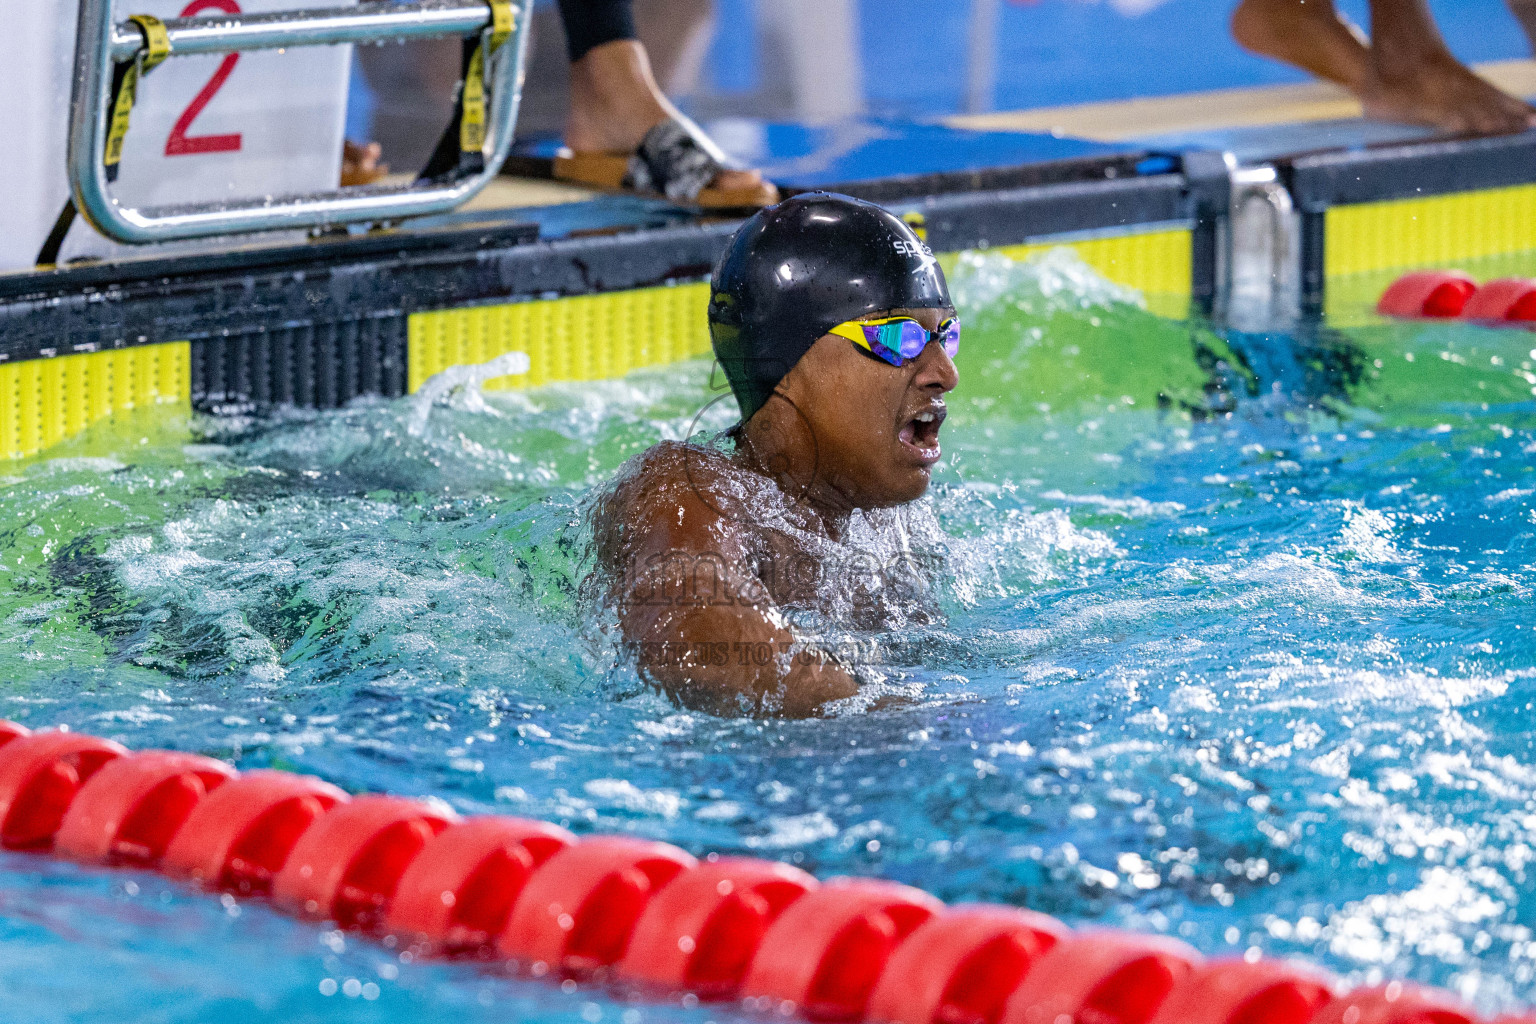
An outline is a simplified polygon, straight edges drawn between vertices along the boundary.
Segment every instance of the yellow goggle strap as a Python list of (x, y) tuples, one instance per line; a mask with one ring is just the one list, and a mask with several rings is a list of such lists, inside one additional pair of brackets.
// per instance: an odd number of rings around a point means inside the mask
[(866, 326), (877, 326), (914, 319), (910, 317), (896, 316), (864, 320), (848, 321), (837, 325), (829, 330), (828, 333), (846, 338), (867, 351), (873, 351), (862, 328)]
[(830, 329), (828, 333), (846, 338), (865, 350), (870, 350), (870, 346), (862, 328), (862, 323), (874, 323), (866, 320), (866, 322), (845, 322)]

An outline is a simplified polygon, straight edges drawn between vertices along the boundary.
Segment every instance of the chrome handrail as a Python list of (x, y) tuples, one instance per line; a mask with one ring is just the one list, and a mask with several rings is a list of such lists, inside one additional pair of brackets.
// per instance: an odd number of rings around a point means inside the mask
[[(139, 208), (123, 206), (111, 195), (104, 161), (114, 66), (136, 60), (147, 45), (142, 32), (132, 23), (113, 24), (110, 0), (80, 0), (67, 162), (74, 201), (79, 212), (104, 235), (127, 243), (148, 243), (245, 232), (315, 228), (369, 221), (385, 221), (446, 212), (469, 200), (497, 175), (510, 150), (521, 89), (532, 0), (513, 0), (514, 24), (511, 36), (492, 54), (485, 68), (488, 97), (483, 169), (469, 178), (445, 184), (416, 183), (406, 186), (363, 186), (239, 202), (214, 202)], [(176, 19), (165, 22), (171, 56), (319, 45), (488, 33), (492, 8), (482, 0), (416, 0), (404, 3), (370, 2), (346, 8)]]
[[(172, 54), (179, 55), (217, 53), (296, 46), (370, 42), (471, 34), (487, 26), (488, 7), (478, 0), (419, 0), (409, 3), (369, 2), (346, 8), (273, 12), (256, 14), (169, 19), (164, 22)], [(121, 23), (112, 28), (111, 53), (117, 63), (133, 61), (144, 44), (143, 33), (131, 23)]]

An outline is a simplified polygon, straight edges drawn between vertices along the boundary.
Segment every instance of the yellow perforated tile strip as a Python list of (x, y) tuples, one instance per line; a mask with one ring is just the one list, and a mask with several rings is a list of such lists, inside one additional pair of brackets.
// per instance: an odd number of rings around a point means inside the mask
[[(409, 318), (408, 390), (415, 392), (428, 378), (451, 366), (482, 363), (510, 351), (526, 351), (532, 364), (529, 373), (489, 381), (490, 389), (536, 387), (547, 383), (615, 378), (641, 368), (707, 354), (710, 350), (705, 314), (708, 301), (708, 284), (694, 284), (418, 313)], [(1107, 278), (1152, 294), (1188, 295), (1190, 288), (1190, 232), (1181, 228), (1055, 243), (1039, 243), (996, 250), (1018, 260), (1065, 243)]]
[(1536, 249), (1536, 184), (1423, 198), (1333, 207), (1327, 211), (1324, 266), (1327, 277), (1398, 268), (1448, 266), (1460, 261)]
[(411, 314), (408, 326), (408, 389), (414, 392), (431, 376), (453, 365), (482, 363), (510, 351), (525, 351), (532, 361), (529, 373), (488, 381), (488, 388), (534, 387), (553, 382), (615, 378), (640, 368), (674, 362), (707, 353), (710, 347), (705, 316), (708, 300), (708, 284), (691, 284)]
[(1109, 280), (1152, 294), (1167, 295), (1189, 295), (1191, 288), (1191, 232), (1186, 229), (1162, 230), (1082, 239), (1066, 243), (1043, 242), (995, 249), (1018, 261), (1064, 244), (1073, 249), (1091, 266)]
[(0, 460), (29, 457), (77, 434), (96, 421), (113, 413), (156, 403), (189, 403), (190, 348), (185, 341), (0, 364)]

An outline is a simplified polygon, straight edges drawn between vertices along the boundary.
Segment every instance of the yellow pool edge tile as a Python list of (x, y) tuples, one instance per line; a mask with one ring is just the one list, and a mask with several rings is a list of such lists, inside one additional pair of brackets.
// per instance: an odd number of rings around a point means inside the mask
[(1130, 232), (1066, 241), (1047, 240), (1020, 245), (998, 247), (994, 249), (1017, 262), (1062, 246), (1072, 249), (1090, 266), (1109, 281), (1136, 289), (1149, 295), (1188, 296), (1191, 291), (1192, 263), (1192, 232), (1186, 228), (1163, 228), (1150, 231)]
[(1536, 249), (1536, 183), (1509, 187), (1438, 195), (1430, 197), (1336, 206), (1325, 213), (1324, 272), (1330, 278), (1388, 269), (1445, 266), (1461, 261)]
[(551, 383), (617, 378), (635, 370), (704, 355), (711, 349), (704, 313), (708, 302), (708, 283), (696, 282), (570, 297), (471, 306), (411, 314), (408, 320), (407, 390), (414, 394), (428, 378), (452, 366), (480, 364), (512, 351), (524, 351), (530, 358), (529, 373), (493, 379), (482, 385), (488, 389), (531, 388)]
[(175, 403), (190, 408), (190, 344), (181, 341), (13, 362), (0, 363), (0, 462), (34, 456), (84, 431), (90, 425), (115, 413), (152, 404)]

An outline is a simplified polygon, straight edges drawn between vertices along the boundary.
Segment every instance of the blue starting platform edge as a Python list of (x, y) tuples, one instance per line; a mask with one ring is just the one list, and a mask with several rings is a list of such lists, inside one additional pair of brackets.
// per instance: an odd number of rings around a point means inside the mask
[(761, 169), (769, 180), (794, 189), (809, 189), (849, 183), (957, 172), (988, 170), (1128, 154), (1144, 148), (1035, 133), (966, 130), (937, 123), (912, 122), (888, 118), (870, 118), (819, 125), (728, 121), (711, 123), (708, 128), (732, 156)]

